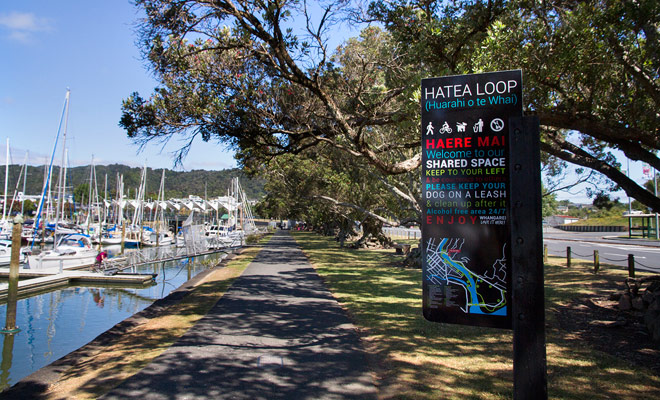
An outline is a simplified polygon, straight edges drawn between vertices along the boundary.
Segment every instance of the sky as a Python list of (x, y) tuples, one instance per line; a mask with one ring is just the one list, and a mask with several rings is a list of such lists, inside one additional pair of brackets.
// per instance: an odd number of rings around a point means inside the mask
[[(0, 116), (0, 157), (4, 164), (7, 137), (9, 139), (10, 161), (21, 165), (28, 150), (31, 165), (42, 165), (49, 162), (63, 109), (66, 92), (70, 88), (70, 102), (66, 143), (69, 156), (68, 166), (90, 165), (93, 156), (95, 165), (119, 163), (137, 167), (147, 164), (151, 168), (174, 168), (174, 156), (170, 153), (183, 145), (175, 138), (164, 148), (158, 144), (150, 144), (142, 152), (128, 139), (124, 130), (117, 125), (121, 115), (121, 102), (136, 90), (148, 98), (157, 83), (146, 69), (135, 43), (134, 25), (139, 17), (137, 10), (128, 0), (99, 1), (95, 0), (23, 0), (19, 2), (0, 1)], [(183, 165), (183, 170), (201, 169), (218, 170), (237, 167), (232, 153), (217, 143), (205, 143), (201, 141), (195, 142)], [(56, 154), (56, 161), (62, 160), (61, 139)]]
[[(140, 16), (129, 0), (100, 1), (96, 0), (23, 0), (19, 2), (0, 2), (0, 117), (0, 160), (5, 161), (6, 138), (10, 143), (10, 163), (22, 164), (28, 150), (31, 165), (42, 165), (49, 162), (62, 113), (67, 88), (71, 90), (66, 144), (69, 156), (68, 166), (90, 165), (93, 157), (95, 165), (118, 163), (136, 167), (147, 165), (153, 169), (174, 167), (173, 151), (184, 145), (177, 139), (172, 139), (164, 148), (157, 143), (150, 144), (142, 151), (128, 139), (124, 130), (117, 125), (121, 115), (121, 102), (135, 91), (148, 98), (157, 84), (146, 68), (135, 45), (136, 37), (133, 27)], [(180, 170), (206, 169), (219, 170), (236, 167), (233, 152), (216, 143), (205, 143), (198, 139), (193, 145)], [(583, 203), (592, 203), (583, 188), (559, 194), (558, 198)], [(630, 176), (638, 182), (644, 182), (641, 163), (630, 161)], [(355, 36), (357, 32), (342, 26), (341, 36)], [(627, 204), (627, 198), (624, 192), (617, 192), (612, 195)], [(62, 158), (61, 143), (56, 151), (57, 162)], [(628, 162), (621, 158), (623, 167), (626, 171)]]

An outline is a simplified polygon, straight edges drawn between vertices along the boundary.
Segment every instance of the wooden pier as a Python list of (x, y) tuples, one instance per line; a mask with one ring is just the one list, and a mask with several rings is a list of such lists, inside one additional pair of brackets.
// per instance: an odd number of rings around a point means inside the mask
[[(18, 296), (23, 297), (27, 294), (49, 290), (56, 287), (65, 286), (71, 283), (97, 283), (121, 285), (144, 285), (154, 280), (155, 274), (121, 274), (107, 275), (102, 273), (76, 269), (65, 269), (61, 271), (57, 268), (45, 268), (43, 269), (20, 269), (19, 274), (21, 279), (18, 283)], [(0, 286), (0, 301), (6, 300), (8, 292), (8, 284), (3, 282)], [(0, 268), (0, 278), (9, 278), (9, 268)]]

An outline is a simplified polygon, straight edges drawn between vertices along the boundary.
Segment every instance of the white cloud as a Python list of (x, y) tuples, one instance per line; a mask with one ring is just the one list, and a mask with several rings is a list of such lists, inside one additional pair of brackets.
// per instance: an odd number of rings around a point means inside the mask
[(6, 33), (5, 35), (11, 40), (22, 43), (27, 43), (31, 41), (35, 33), (40, 32), (45, 32), (51, 30), (50, 20), (46, 18), (40, 18), (31, 13), (12, 12), (0, 14), (0, 25)]

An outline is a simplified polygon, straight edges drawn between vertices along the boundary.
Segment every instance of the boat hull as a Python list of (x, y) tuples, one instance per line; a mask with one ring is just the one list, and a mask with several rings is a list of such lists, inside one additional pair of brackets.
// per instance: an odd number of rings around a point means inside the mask
[(61, 255), (57, 256), (53, 255), (32, 255), (28, 256), (28, 263), (31, 269), (59, 268), (61, 263), (63, 268), (69, 268), (74, 267), (94, 264), (96, 260), (97, 251), (90, 251), (82, 254), (70, 255)]

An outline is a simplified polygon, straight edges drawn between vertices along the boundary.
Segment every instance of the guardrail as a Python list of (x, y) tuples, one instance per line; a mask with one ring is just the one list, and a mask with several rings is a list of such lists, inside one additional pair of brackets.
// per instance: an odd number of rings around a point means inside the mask
[(564, 231), (581, 232), (627, 232), (629, 227), (621, 226), (604, 226), (582, 225), (558, 225), (553, 227)]
[[(602, 257), (603, 260), (613, 262), (627, 262), (628, 271), (629, 277), (635, 278), (636, 266), (640, 266), (651, 272), (660, 273), (660, 267), (652, 267), (644, 264), (636, 260), (633, 254), (628, 254), (626, 258), (614, 259), (612, 258)], [(574, 255), (583, 259), (593, 259), (593, 263), (594, 273), (599, 272), (601, 257), (598, 250), (594, 250), (592, 254), (580, 254), (572, 250), (571, 246), (567, 246), (566, 251), (566, 264), (569, 269), (571, 267), (572, 259)], [(548, 254), (548, 246), (544, 244), (543, 255), (544, 262), (547, 262)], [(562, 256), (560, 255), (552, 254), (555, 256)]]

